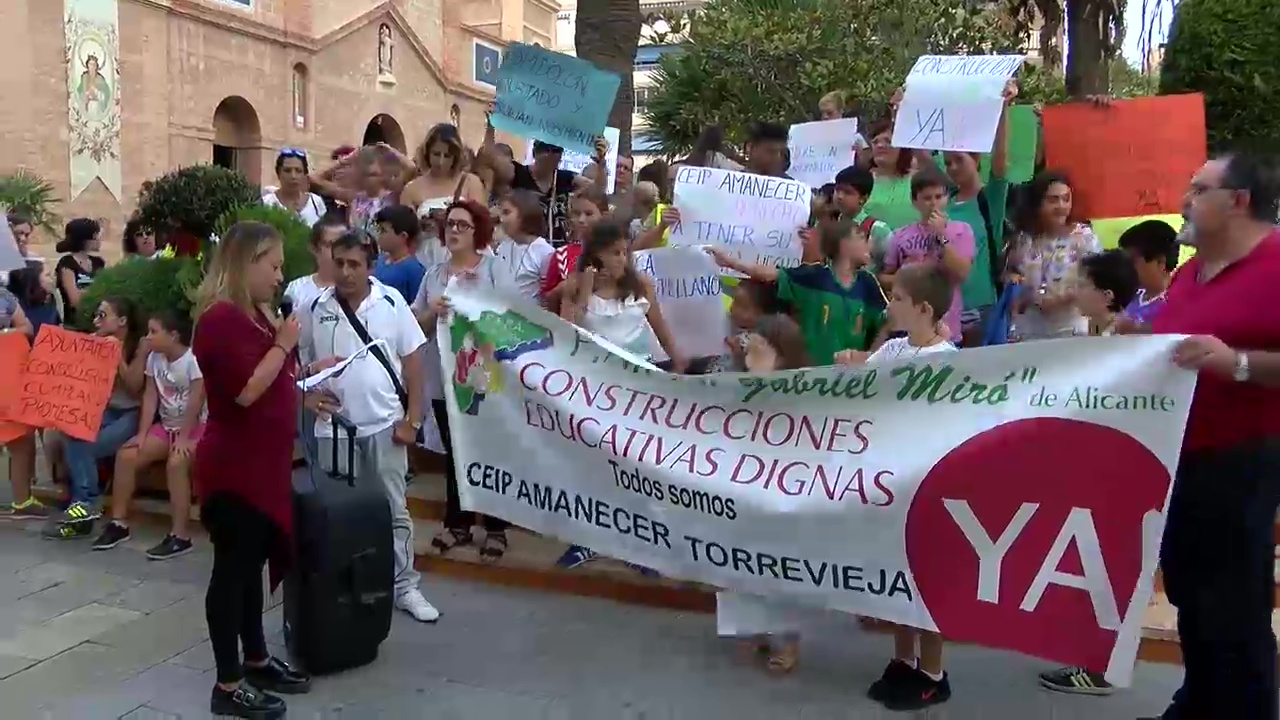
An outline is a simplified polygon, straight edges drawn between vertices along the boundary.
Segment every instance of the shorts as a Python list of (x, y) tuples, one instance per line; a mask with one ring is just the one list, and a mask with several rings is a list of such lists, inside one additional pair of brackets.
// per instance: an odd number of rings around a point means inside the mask
[[(166, 429), (160, 423), (152, 425), (148, 432), (148, 437), (164, 440), (171, 446), (176, 442), (179, 431)], [(194, 442), (198, 442), (202, 436), (205, 428), (205, 424), (200, 422), (191, 433), (191, 438)]]

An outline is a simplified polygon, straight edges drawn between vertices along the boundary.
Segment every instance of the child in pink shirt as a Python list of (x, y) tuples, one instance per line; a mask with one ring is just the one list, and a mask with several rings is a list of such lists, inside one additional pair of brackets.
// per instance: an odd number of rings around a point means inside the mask
[(948, 220), (944, 212), (948, 200), (947, 179), (930, 168), (916, 172), (911, 181), (912, 202), (920, 215), (921, 220), (896, 229), (888, 239), (879, 279), (886, 292), (890, 292), (896, 272), (906, 265), (923, 262), (935, 263), (941, 266), (954, 284), (953, 301), (943, 320), (951, 341), (958, 341), (961, 336), (961, 313), (963, 306), (960, 288), (969, 271), (975, 252), (975, 240), (972, 229), (966, 222)]

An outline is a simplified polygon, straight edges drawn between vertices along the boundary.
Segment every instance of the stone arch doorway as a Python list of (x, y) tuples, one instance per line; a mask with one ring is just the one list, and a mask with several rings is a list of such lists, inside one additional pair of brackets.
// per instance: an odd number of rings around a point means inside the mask
[(407, 152), (405, 135), (399, 123), (390, 115), (382, 113), (372, 117), (365, 130), (362, 145), (371, 145), (383, 143), (403, 153)]
[(261, 156), (262, 148), (261, 127), (257, 112), (247, 100), (239, 96), (229, 96), (221, 101), (214, 111), (213, 122), (214, 135), (211, 160), (213, 164), (240, 172), (255, 183), (261, 181)]

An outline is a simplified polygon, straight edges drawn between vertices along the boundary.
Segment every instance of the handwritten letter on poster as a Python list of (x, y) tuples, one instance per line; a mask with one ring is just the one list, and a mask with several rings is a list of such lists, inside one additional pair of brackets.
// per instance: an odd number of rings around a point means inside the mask
[(621, 81), (618, 75), (600, 69), (588, 61), (522, 43), (510, 43), (506, 49), (498, 75), (498, 86), (491, 122), (495, 129), (539, 140), (585, 154), (591, 154), (595, 137), (603, 133)]
[(1086, 218), (1108, 218), (1181, 213), (1182, 198), (1194, 173), (1207, 160), (1203, 95), (1185, 94), (1120, 100), (1105, 108), (1082, 102), (1048, 106), (1042, 112), (1046, 166), (1063, 170), (1071, 178), (1074, 194), (1073, 215)]
[(790, 127), (788, 144), (791, 154), (791, 163), (787, 174), (813, 188), (818, 188), (825, 184), (834, 182), (835, 174), (854, 163), (854, 144), (858, 129), (857, 118), (850, 118), (794, 124)]
[[(721, 298), (720, 269), (712, 258), (698, 247), (667, 247), (636, 252), (634, 256), (635, 268), (653, 279), (656, 299), (669, 326), (676, 346), (690, 357), (716, 356), (724, 353), (724, 339), (728, 333), (728, 318)], [(661, 360), (666, 356), (660, 347), (654, 347), (654, 359)]]
[(797, 229), (808, 221), (812, 192), (806, 184), (798, 181), (719, 169), (683, 166), (678, 170), (673, 190), (674, 204), (681, 212), (681, 223), (671, 231), (670, 246), (718, 245), (747, 262), (784, 267), (799, 265), (801, 250)]
[(1005, 83), (1020, 67), (1024, 58), (1018, 55), (968, 56), (930, 56), (920, 56), (906, 78), (904, 96), (896, 115), (892, 143), (894, 147), (977, 152), (990, 152), (1004, 103), (1002, 94)]
[(91, 441), (97, 436), (103, 411), (110, 396), (121, 355), (121, 346), (118, 340), (73, 332), (56, 326), (44, 325), (39, 331), (22, 375), (16, 401), (11, 407), (15, 420), (29, 426), (58, 429), (71, 437)]

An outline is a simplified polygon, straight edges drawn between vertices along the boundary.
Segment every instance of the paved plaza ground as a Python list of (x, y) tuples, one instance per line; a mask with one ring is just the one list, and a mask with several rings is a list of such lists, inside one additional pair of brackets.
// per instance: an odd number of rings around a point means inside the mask
[[(844, 617), (817, 618), (806, 638), (801, 664), (793, 676), (776, 680), (742, 664), (731, 646), (715, 638), (712, 616), (629, 606), (600, 600), (426, 577), (423, 586), (444, 615), (436, 626), (418, 625), (399, 612), (378, 661), (368, 667), (318, 681), (312, 694), (289, 700), (291, 719), (572, 720), (673, 720), (683, 718), (742, 720), (823, 720), (903, 717), (883, 711), (862, 696), (866, 685), (881, 668), (890, 644), (888, 637), (864, 633)], [(207, 718), (213, 661), (205, 630), (203, 597), (212, 557), (203, 538), (196, 553), (165, 563), (149, 562), (142, 551), (160, 537), (160, 527), (139, 527), (132, 542), (106, 553), (91, 553), (86, 542), (43, 541), (32, 524), (7, 522), (0, 525), (0, 716), (8, 720), (163, 720)], [(1034, 674), (1046, 664), (1008, 653), (962, 646), (949, 654), (955, 694), (951, 704), (917, 716), (933, 720), (1126, 719), (1158, 710), (1179, 679), (1178, 667), (1140, 665), (1136, 687), (1109, 698), (1063, 697), (1038, 690)], [(279, 607), (267, 612), (268, 638), (281, 653)]]

